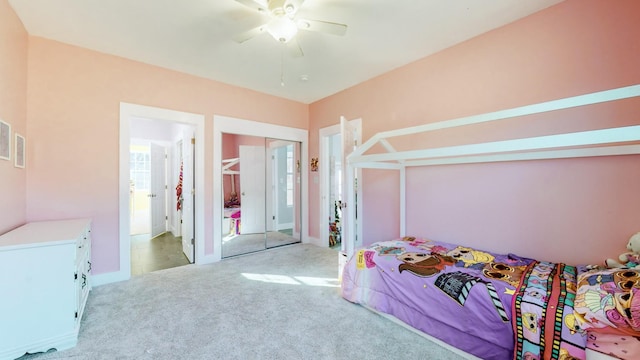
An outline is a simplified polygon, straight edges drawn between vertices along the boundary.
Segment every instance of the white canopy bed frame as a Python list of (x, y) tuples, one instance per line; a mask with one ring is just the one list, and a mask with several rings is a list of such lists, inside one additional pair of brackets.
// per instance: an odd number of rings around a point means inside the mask
[[(400, 194), (400, 236), (406, 236), (406, 226), (405, 220), (406, 210), (406, 171), (408, 167), (454, 164), (487, 163), (492, 162), (568, 158), (640, 154), (640, 145), (627, 143), (640, 141), (640, 125), (507, 140), (482, 143), (403, 151), (397, 151), (388, 140), (398, 137), (501, 120), (559, 110), (625, 99), (640, 96), (640, 85), (629, 86), (504, 110), (377, 133), (347, 156), (346, 179), (352, 179), (356, 169), (383, 169), (398, 170), (400, 174), (399, 190)], [(362, 245), (362, 239), (356, 239), (355, 228), (360, 226), (349, 226), (343, 236), (347, 256), (351, 257), (356, 247)], [(355, 225), (355, 207), (344, 208), (347, 222)], [(354, 204), (355, 186), (346, 186), (347, 201)], [(368, 153), (381, 147), (387, 152)], [(343, 118), (343, 128), (347, 125)]]
[(239, 164), (240, 159), (238, 158), (233, 158), (229, 159), (223, 159), (222, 162), (223, 163), (222, 170), (222, 174), (225, 175), (230, 175), (231, 189), (231, 193), (235, 193), (236, 192), (235, 187), (235, 175), (239, 175), (241, 173), (237, 170), (231, 170), (232, 167)]
[[(381, 132), (376, 134), (346, 157), (345, 182), (354, 186), (345, 186), (347, 201), (354, 204), (356, 187), (353, 180), (356, 169), (386, 169), (399, 171), (400, 211), (400, 236), (406, 236), (406, 169), (410, 167), (455, 164), (487, 163), (494, 162), (589, 157), (640, 154), (640, 125), (601, 129), (489, 142), (401, 151), (396, 150), (388, 140), (403, 136), (419, 134), (444, 129), (453, 128), (578, 107), (636, 97), (640, 97), (640, 85), (635, 85), (504, 110), (400, 129)], [(355, 234), (359, 224), (355, 226), (348, 226), (343, 236), (343, 258), (352, 258), (356, 248), (363, 245), (362, 238), (356, 238)], [(419, 331), (412, 328), (391, 316), (382, 313), (382, 315), (465, 357), (474, 357)], [(356, 224), (355, 206), (343, 208), (343, 218), (350, 224)], [(587, 349), (587, 359), (612, 359), (607, 356)], [(342, 117), (343, 133), (348, 126)], [(358, 222), (363, 219), (358, 215)]]

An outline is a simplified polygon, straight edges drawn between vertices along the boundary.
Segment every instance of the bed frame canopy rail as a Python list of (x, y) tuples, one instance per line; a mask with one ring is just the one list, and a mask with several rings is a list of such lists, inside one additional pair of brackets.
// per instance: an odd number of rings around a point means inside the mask
[(222, 170), (222, 174), (225, 175), (230, 175), (231, 187), (231, 192), (234, 193), (236, 192), (235, 187), (235, 175), (239, 175), (240, 173), (239, 171), (235, 170), (231, 170), (232, 167), (238, 164), (240, 159), (238, 158), (232, 158), (230, 159), (223, 159), (222, 162), (223, 163)]
[[(630, 143), (640, 141), (640, 125), (559, 134), (471, 144), (403, 151), (398, 151), (390, 144), (389, 139), (444, 129), (489, 122), (619, 100), (640, 96), (640, 85), (625, 87), (498, 111), (377, 133), (351, 153), (347, 158), (348, 168), (400, 170), (400, 236), (406, 236), (406, 207), (406, 167), (438, 165), (550, 159), (621, 155), (640, 154), (640, 144)], [(346, 233), (345, 243), (348, 256), (352, 255), (356, 246), (354, 233)], [(348, 210), (347, 219), (352, 225), (355, 220), (355, 214)], [(367, 154), (376, 146), (377, 151), (382, 147), (386, 152)], [(355, 191), (351, 186), (349, 192)]]

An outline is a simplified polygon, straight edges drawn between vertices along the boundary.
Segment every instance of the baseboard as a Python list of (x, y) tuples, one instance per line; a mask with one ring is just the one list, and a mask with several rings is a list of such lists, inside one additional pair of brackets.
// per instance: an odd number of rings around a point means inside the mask
[(198, 265), (202, 265), (214, 263), (220, 261), (221, 259), (220, 257), (215, 255), (216, 254), (206, 254), (208, 255), (201, 256), (196, 259), (196, 264)]
[(128, 280), (130, 279), (130, 274), (126, 274), (121, 271), (115, 271), (117, 272), (112, 272), (95, 275), (91, 275), (91, 282), (92, 286), (99, 286), (112, 283)]
[(302, 240), (302, 243), (310, 244), (315, 245), (321, 247), (326, 247), (326, 244), (322, 244), (322, 243), (320, 240), (320, 239), (313, 237), (307, 237), (307, 238)]
[(276, 227), (278, 230), (291, 229), (295, 226), (294, 225), (293, 223), (286, 223), (282, 224), (277, 224)]
[[(96, 275), (92, 275), (91, 280), (92, 286), (99, 286), (117, 282), (129, 280), (131, 278), (130, 274), (126, 274), (121, 271), (115, 271)], [(198, 258), (196, 262), (197, 265), (201, 265), (208, 264), (220, 261), (220, 258), (213, 254), (209, 254)]]

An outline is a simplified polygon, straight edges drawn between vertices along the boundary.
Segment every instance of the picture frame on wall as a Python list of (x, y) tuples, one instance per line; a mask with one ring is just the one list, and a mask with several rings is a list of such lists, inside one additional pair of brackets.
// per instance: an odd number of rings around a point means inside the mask
[(11, 125), (1, 120), (0, 121), (0, 159), (7, 160), (11, 160)]
[(17, 133), (15, 135), (15, 164), (14, 162), (15, 167), (20, 168), (25, 168), (25, 161), (26, 157), (25, 150), (25, 138), (21, 135)]

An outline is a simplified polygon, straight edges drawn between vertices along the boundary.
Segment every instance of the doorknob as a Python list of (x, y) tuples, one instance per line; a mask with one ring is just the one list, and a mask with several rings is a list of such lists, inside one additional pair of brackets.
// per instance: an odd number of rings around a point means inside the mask
[(245, 192), (242, 192), (241, 195), (244, 196), (245, 196)]

